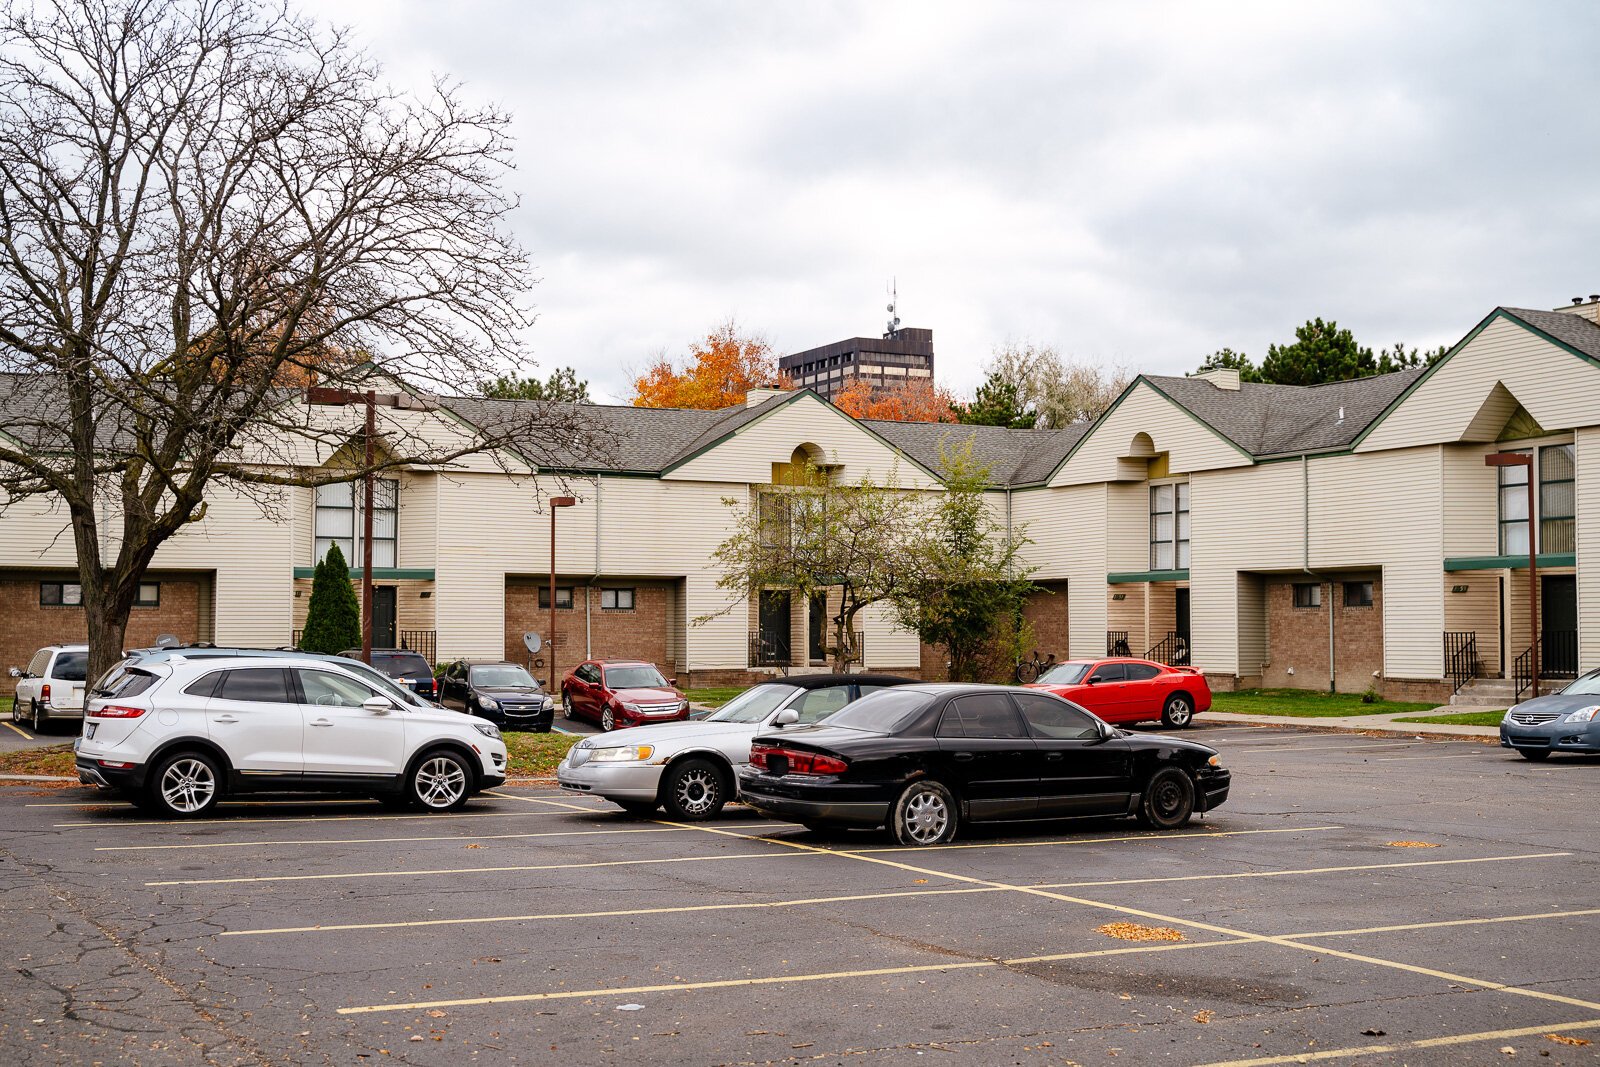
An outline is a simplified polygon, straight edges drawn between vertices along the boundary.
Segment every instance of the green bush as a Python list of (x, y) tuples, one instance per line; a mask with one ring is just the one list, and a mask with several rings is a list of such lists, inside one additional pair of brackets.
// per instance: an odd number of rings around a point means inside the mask
[(1361, 702), (1368, 705), (1376, 703), (1380, 700), (1380, 695), (1375, 688), (1369, 687), (1361, 696)]
[(303, 651), (334, 654), (362, 645), (360, 609), (349, 575), (348, 565), (338, 545), (334, 543), (325, 558), (316, 565), (307, 617), (299, 645)]

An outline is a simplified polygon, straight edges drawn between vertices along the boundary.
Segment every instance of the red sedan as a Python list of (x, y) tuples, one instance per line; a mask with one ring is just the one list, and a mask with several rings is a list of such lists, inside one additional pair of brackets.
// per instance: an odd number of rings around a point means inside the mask
[(1055, 665), (1027, 688), (1045, 690), (1079, 704), (1109, 723), (1131, 723), (1158, 719), (1168, 728), (1184, 728), (1191, 724), (1194, 714), (1210, 710), (1212, 699), (1206, 679), (1200, 671), (1192, 667), (1170, 666), (1151, 661), (1127, 658), (1110, 658), (1098, 660), (1068, 661)]
[(568, 720), (579, 717), (597, 722), (604, 731), (649, 723), (690, 719), (690, 707), (685, 695), (675, 687), (675, 679), (665, 679), (653, 663), (641, 661), (591, 660), (578, 665), (561, 682), (563, 713)]

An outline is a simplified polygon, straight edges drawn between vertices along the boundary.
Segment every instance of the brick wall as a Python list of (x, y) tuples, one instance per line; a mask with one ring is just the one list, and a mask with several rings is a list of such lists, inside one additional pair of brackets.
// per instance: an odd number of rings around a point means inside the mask
[[(555, 660), (558, 687), (560, 677), (587, 658), (637, 659), (652, 662), (669, 678), (677, 673), (677, 664), (670, 660), (670, 632), (676, 613), (676, 582), (633, 579), (610, 581), (589, 588), (576, 579), (557, 578), (557, 587), (573, 587), (573, 607), (556, 609)], [(525, 632), (534, 631), (548, 637), (550, 618), (548, 607), (539, 608), (539, 590), (548, 587), (548, 579), (507, 577), (505, 595), (505, 656), (510, 661), (525, 664), (530, 660), (522, 639)], [(603, 588), (632, 588), (635, 592), (635, 608), (631, 611), (604, 610), (600, 605)], [(547, 666), (533, 669), (537, 678), (548, 680), (549, 656), (541, 652)], [(586, 631), (585, 598), (590, 605)]]
[[(87, 642), (87, 621), (82, 607), (47, 607), (39, 604), (39, 582), (44, 581), (77, 582), (77, 574), (70, 572), (30, 572), (9, 574), (0, 579), (0, 600), (7, 608), (0, 620), (0, 695), (9, 696), (15, 691), (15, 681), (8, 676), (9, 667), (25, 667), (38, 648), (51, 644)], [(202, 617), (202, 604), (209, 604), (211, 577), (153, 572), (145, 580), (160, 583), (160, 606), (132, 608), (124, 644), (129, 648), (152, 646), (159, 635), (169, 633), (184, 641), (202, 640), (211, 634), (211, 619)]]
[[(1373, 686), (1384, 692), (1381, 674), (1383, 664), (1382, 581), (1376, 574), (1354, 574), (1321, 584), (1322, 604), (1315, 608), (1295, 608), (1293, 602), (1293, 587), (1300, 583), (1292, 579), (1269, 579), (1266, 585), (1268, 624), (1268, 662), (1264, 668), (1262, 682), (1265, 686), (1325, 690), (1328, 684), (1329, 650), (1328, 626), (1330, 605), (1334, 616), (1336, 663), (1336, 688), (1342, 692), (1360, 693)], [(1344, 607), (1344, 580), (1373, 582), (1373, 604), (1369, 607)]]

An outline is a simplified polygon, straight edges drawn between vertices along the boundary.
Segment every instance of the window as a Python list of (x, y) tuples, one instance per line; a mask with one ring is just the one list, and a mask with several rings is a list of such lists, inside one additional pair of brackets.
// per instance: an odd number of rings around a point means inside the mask
[(361, 707), (364, 701), (375, 695), (368, 687), (356, 681), (329, 672), (310, 670), (298, 670), (297, 674), (305, 703), (325, 707)]
[(809, 690), (789, 705), (799, 713), (798, 724), (812, 724), (842, 709), (849, 701), (849, 686), (830, 686)]
[(82, 587), (79, 583), (56, 582), (41, 582), (39, 588), (39, 604), (45, 606), (82, 607)]
[(1298, 608), (1319, 608), (1321, 603), (1321, 585), (1317, 583), (1295, 583), (1293, 587), (1293, 607)]
[(1118, 682), (1126, 680), (1126, 665), (1119, 663), (1106, 663), (1097, 667), (1092, 674), (1090, 680), (1095, 683)]
[(1099, 727), (1089, 715), (1063, 700), (1032, 694), (1016, 694), (1015, 698), (1033, 735), (1041, 738), (1082, 740), (1095, 739), (1100, 736)]
[(134, 605), (136, 607), (160, 607), (160, 582), (146, 582), (140, 583)]
[(86, 681), (87, 652), (62, 652), (56, 658), (51, 668), (51, 676), (56, 679), (64, 681)]
[(1190, 564), (1190, 528), (1189, 483), (1150, 485), (1150, 569), (1155, 570), (1189, 569)]
[(1373, 607), (1374, 583), (1370, 581), (1362, 582), (1343, 582), (1344, 595), (1343, 600), (1345, 608), (1364, 608)]
[[(361, 513), (364, 491), (361, 483), (346, 482), (320, 486), (316, 489), (315, 535), (315, 560), (322, 560), (333, 544), (337, 544), (351, 567), (362, 565), (361, 547), (363, 528)], [(397, 519), (398, 481), (393, 479), (374, 479), (373, 535), (373, 567), (397, 567)]]
[[(1531, 449), (1507, 450), (1524, 455), (1536, 454), (1538, 492), (1535, 518), (1539, 525), (1538, 553), (1566, 553), (1575, 551), (1575, 466), (1574, 445), (1557, 444)], [(1501, 555), (1522, 555), (1529, 553), (1528, 479), (1531, 471), (1525, 466), (1498, 467), (1500, 547)]]
[(957, 698), (945, 709), (938, 730), (939, 736), (974, 738), (1019, 738), (1027, 736), (1014, 708), (1005, 694), (994, 693)]
[(1141, 681), (1153, 679), (1161, 673), (1160, 668), (1149, 664), (1130, 663), (1124, 665), (1126, 681)]
[[(560, 610), (569, 610), (573, 609), (574, 591), (572, 586), (556, 587), (556, 607)], [(538, 605), (540, 609), (550, 610), (550, 587), (546, 585), (541, 585), (538, 592)]]
[(609, 611), (632, 611), (635, 607), (635, 590), (631, 588), (608, 588), (601, 591), (601, 609)]
[(30, 677), (38, 678), (44, 676), (47, 671), (51, 654), (50, 650), (46, 649), (38, 651), (30, 662), (25, 673)]
[(218, 671), (206, 675), (184, 689), (184, 694), (205, 698), (213, 698), (225, 672)]
[(289, 694), (284, 670), (277, 668), (247, 668), (226, 671), (218, 694), (224, 699), (245, 702), (292, 704)]

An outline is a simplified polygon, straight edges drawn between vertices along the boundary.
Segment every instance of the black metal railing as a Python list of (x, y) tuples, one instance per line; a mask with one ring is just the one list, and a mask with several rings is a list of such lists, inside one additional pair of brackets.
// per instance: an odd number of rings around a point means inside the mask
[(1476, 633), (1471, 631), (1454, 632), (1448, 631), (1443, 634), (1446, 677), (1452, 685), (1452, 694), (1457, 692), (1479, 674), (1480, 667), (1476, 642)]
[(749, 635), (749, 657), (748, 662), (750, 667), (779, 667), (787, 669), (790, 665), (790, 652), (788, 636), (780, 633), (765, 632)]
[(1144, 658), (1171, 666), (1188, 666), (1190, 661), (1189, 641), (1175, 631), (1169, 631), (1164, 639), (1145, 653)]
[(1532, 687), (1534, 657), (1538, 657), (1540, 679), (1569, 680), (1577, 677), (1577, 631), (1543, 631), (1535, 644), (1518, 655), (1513, 664), (1512, 678), (1515, 689), (1514, 700), (1520, 700), (1524, 692)]
[(1131, 656), (1131, 650), (1129, 643), (1129, 631), (1123, 630), (1107, 630), (1106, 635), (1106, 656)]

